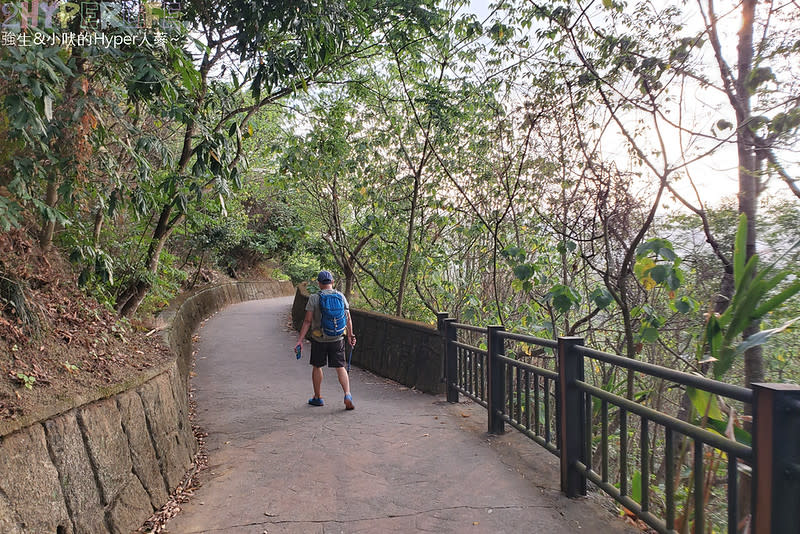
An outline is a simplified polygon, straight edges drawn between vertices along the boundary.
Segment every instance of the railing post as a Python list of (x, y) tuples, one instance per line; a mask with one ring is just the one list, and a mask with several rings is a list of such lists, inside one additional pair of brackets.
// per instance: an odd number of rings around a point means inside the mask
[(459, 396), (458, 391), (455, 386), (456, 384), (458, 368), (457, 353), (457, 348), (452, 342), (456, 341), (457, 337), (457, 331), (453, 324), (457, 321), (453, 318), (447, 318), (442, 321), (444, 325), (445, 361), (445, 366), (446, 398), (448, 402), (455, 403), (459, 402)]
[(488, 404), (488, 432), (494, 434), (504, 434), (504, 420), (502, 416), (505, 408), (505, 364), (498, 357), (505, 355), (504, 341), (498, 334), (505, 329), (501, 326), (492, 325), (487, 328), (487, 348), (488, 356), (487, 360)]
[(577, 337), (558, 337), (558, 363), (561, 404), (560, 422), (561, 444), (561, 491), (571, 498), (587, 494), (587, 487), (586, 478), (575, 469), (575, 463), (581, 460), (585, 465), (589, 465), (584, 458), (585, 426), (585, 405), (582, 392), (577, 388), (576, 381), (584, 379), (584, 360), (582, 354), (575, 350), (576, 346), (583, 345), (583, 338)]
[(753, 444), (754, 458), (753, 499), (753, 521), (751, 531), (766, 534), (796, 532), (800, 521), (800, 429), (800, 386), (789, 384), (753, 384)]
[(441, 341), (441, 352), (440, 379), (440, 383), (446, 384), (446, 366), (445, 368), (447, 346), (446, 339), (446, 325), (444, 321), (450, 316), (448, 312), (436, 312), (437, 322), (437, 328)]
[(442, 333), (444, 332), (444, 320), (448, 318), (450, 313), (446, 312), (438, 312), (436, 313), (437, 321), (437, 330)]

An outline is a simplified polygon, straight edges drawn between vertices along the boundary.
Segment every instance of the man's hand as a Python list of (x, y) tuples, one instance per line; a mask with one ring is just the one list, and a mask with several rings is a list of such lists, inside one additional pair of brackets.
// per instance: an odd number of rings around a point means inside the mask
[(355, 347), (356, 341), (356, 340), (355, 336), (349, 336), (348, 341), (351, 347)]

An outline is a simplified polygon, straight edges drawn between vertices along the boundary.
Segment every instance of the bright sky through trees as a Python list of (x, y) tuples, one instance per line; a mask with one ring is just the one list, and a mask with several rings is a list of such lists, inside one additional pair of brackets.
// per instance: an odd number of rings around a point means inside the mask
[[(704, 203), (717, 206), (723, 198), (736, 195), (738, 188), (738, 172), (736, 138), (733, 130), (723, 131), (716, 127), (722, 121), (735, 124), (735, 118), (726, 96), (719, 85), (719, 68), (709, 45), (696, 52), (701, 61), (699, 71), (712, 83), (703, 85), (690, 78), (682, 82), (672, 79), (671, 96), (662, 104), (666, 120), (661, 123), (667, 163), (673, 168), (684, 162), (691, 162), (672, 176), (672, 182), (678, 192), (688, 198), (696, 198), (695, 186)], [(729, 64), (735, 66), (735, 56), (739, 18), (736, 9), (719, 14), (719, 28), (724, 55)], [(615, 160), (620, 168), (629, 169), (631, 158), (618, 128), (614, 126), (605, 131), (601, 145), (605, 157)], [(704, 34), (703, 17), (694, 1), (680, 5), (682, 28), (680, 36), (695, 36)], [(475, 14), (481, 22), (504, 15), (493, 10), (493, 3), (487, 0), (473, 0), (467, 9)], [(767, 183), (767, 195), (783, 197), (791, 196), (784, 183), (773, 177)], [(639, 117), (631, 112), (625, 112), (624, 123), (632, 125)], [(788, 158), (786, 164), (791, 174), (798, 174), (797, 163)], [(684, 128), (683, 132), (669, 123), (679, 121)], [(628, 2), (628, 9), (633, 9), (637, 2)], [(647, 132), (642, 132), (640, 140), (647, 139)], [(656, 143), (654, 138), (652, 143), (642, 142), (655, 148)], [(778, 20), (770, 22), (773, 26), (781, 24)], [(531, 32), (538, 26), (535, 20)], [(583, 2), (584, 8), (591, 3)]]

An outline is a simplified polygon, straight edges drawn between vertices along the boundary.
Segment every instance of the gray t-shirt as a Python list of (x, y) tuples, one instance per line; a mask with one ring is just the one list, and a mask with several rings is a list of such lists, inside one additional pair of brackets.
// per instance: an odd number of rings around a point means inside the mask
[[(332, 342), (340, 340), (344, 336), (327, 336), (322, 332), (321, 323), (321, 310), (319, 304), (319, 295), (325, 293), (325, 294), (334, 293), (341, 293), (334, 289), (326, 289), (317, 293), (311, 294), (305, 308), (306, 311), (312, 311), (312, 323), (310, 333), (312, 339), (319, 342)], [(342, 293), (345, 310), (349, 311), (349, 303)]]

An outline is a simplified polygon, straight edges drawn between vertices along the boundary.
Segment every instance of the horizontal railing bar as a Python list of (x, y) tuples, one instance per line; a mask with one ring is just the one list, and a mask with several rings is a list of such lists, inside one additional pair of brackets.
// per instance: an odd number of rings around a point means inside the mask
[(752, 455), (752, 447), (736, 442), (663, 413), (641, 405), (622, 397), (613, 394), (582, 381), (575, 381), (576, 385), (581, 389), (600, 399), (604, 399), (613, 404), (635, 414), (672, 429), (680, 433), (725, 452), (744, 459), (750, 459)]
[(460, 342), (456, 341), (451, 341), (452, 344), (457, 347), (479, 354), (483, 355), (487, 355), (489, 353), (485, 349), (481, 349), (477, 347)]
[(560, 456), (560, 450), (553, 442), (548, 442), (542, 437), (511, 419), (504, 413), (502, 417), (506, 423), (515, 428), (521, 433), (556, 456)]
[(485, 334), (489, 330), (485, 327), (481, 327), (462, 323), (451, 323), (452, 326), (458, 329), (481, 333)]
[(557, 372), (542, 368), (504, 356), (498, 356), (499, 360), (521, 369), (525, 369), (537, 374), (557, 381), (559, 376)]
[(575, 462), (575, 468), (588, 479), (617, 501), (635, 514), (638, 518), (642, 520), (655, 530), (661, 534), (677, 534), (678, 531), (667, 529), (665, 522), (661, 519), (649, 512), (642, 511), (641, 506), (634, 500), (630, 497), (621, 495), (619, 489), (607, 482), (603, 482), (600, 476), (594, 471), (589, 469), (581, 462)]
[(753, 395), (750, 389), (716, 381), (706, 378), (625, 357), (600, 351), (583, 346), (577, 346), (576, 350), (585, 355), (598, 360), (625, 368), (645, 373), (652, 376), (670, 380), (677, 383), (694, 387), (732, 399), (747, 403), (752, 403)]
[(557, 341), (543, 338), (539, 338), (532, 336), (518, 333), (503, 331), (501, 331), (497, 334), (503, 339), (513, 340), (538, 345), (547, 348), (551, 348), (556, 349), (558, 345)]
[[(534, 388), (537, 400), (540, 392), (548, 391), (544, 409), (547, 415), (551, 392), (550, 380), (558, 391), (560, 379), (559, 372), (508, 357), (503, 352), (504, 344), (500, 341), (497, 352), (491, 355), (493, 364), (496, 360), (501, 371), (505, 367), (503, 379), (504, 396), (509, 395), (507, 402), (491, 414), (509, 425), (555, 456), (560, 457), (558, 427), (555, 441), (547, 440), (551, 435), (549, 418), (542, 434), (538, 433), (540, 424), (538, 420), (533, 425), (531, 416), (539, 413), (538, 400), (533, 412), (528, 404), (522, 409), (520, 373), (525, 373), (525, 395), (532, 395)], [(753, 462), (755, 452), (752, 447), (623, 397), (611, 393), (581, 380), (572, 382), (581, 391), (616, 406), (622, 415), (629, 413), (667, 429), (667, 441), (671, 442), (672, 433), (679, 433), (694, 441), (696, 449), (707, 445), (729, 454), (730, 460), (728, 478), (735, 481), (737, 459)], [(580, 345), (574, 349), (585, 357), (672, 382), (681, 386), (692, 387), (733, 400), (753, 404), (754, 394), (750, 389), (720, 382), (701, 376), (605, 352)], [(638, 504), (629, 494), (625, 477), (620, 488), (613, 486), (605, 476), (573, 457), (569, 467), (587, 479), (660, 534), (674, 534), (674, 514), (668, 503), (666, 519), (653, 514), (649, 509), (647, 499)], [(457, 383), (452, 388), (488, 410), (491, 400), (480, 398), (481, 381), (473, 388), (473, 378), (480, 380), (488, 365), (489, 351), (463, 342), (448, 339), (447, 343), (473, 355), (458, 361), (468, 364), (463, 386)], [(495, 326), (497, 337), (492, 339), (513, 341), (558, 351), (559, 341), (503, 330)], [(484, 335), (492, 332), (494, 327), (482, 327), (461, 323), (449, 322), (454, 328)], [(541, 387), (539, 377), (543, 377), (548, 389)], [(516, 368), (516, 390), (512, 379), (515, 375), (512, 368)], [(642, 444), (643, 454), (647, 455), (647, 448)], [(533, 379), (526, 373), (533, 373), (537, 378)], [(727, 516), (735, 517), (736, 509)], [(736, 497), (735, 487), (731, 494)], [(530, 349), (515, 346), (526, 351)], [(667, 491), (668, 501), (671, 492)], [(675, 503), (672, 495), (672, 508)], [(512, 398), (513, 390), (517, 396)], [(582, 453), (591, 454), (590, 450)]]
[(473, 401), (485, 408), (488, 409), (488, 403), (482, 399), (463, 388), (461, 386), (455, 385), (455, 389), (465, 396), (469, 398)]

